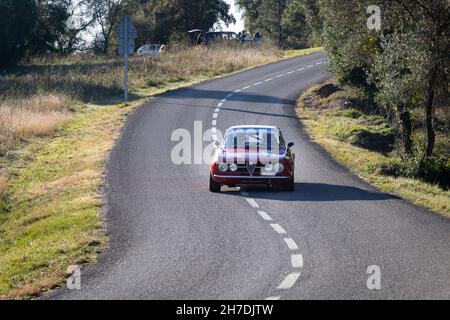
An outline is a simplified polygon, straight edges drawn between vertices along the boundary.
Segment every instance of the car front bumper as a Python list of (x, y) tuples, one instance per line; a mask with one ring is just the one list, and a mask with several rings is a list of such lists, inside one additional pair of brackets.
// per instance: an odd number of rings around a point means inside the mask
[(290, 176), (247, 176), (233, 175), (229, 175), (213, 174), (213, 180), (218, 183), (227, 185), (238, 184), (274, 184), (272, 185), (281, 184), (287, 184), (291, 181), (292, 177)]

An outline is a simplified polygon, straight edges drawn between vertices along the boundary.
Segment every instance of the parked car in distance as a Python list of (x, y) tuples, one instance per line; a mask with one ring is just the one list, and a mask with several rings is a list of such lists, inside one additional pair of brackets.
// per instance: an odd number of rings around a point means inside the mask
[(159, 53), (173, 53), (180, 52), (182, 49), (182, 47), (178, 45), (162, 45), (159, 50)]
[(209, 190), (212, 192), (220, 192), (223, 185), (227, 185), (233, 187), (237, 185), (248, 184), (281, 185), (288, 191), (294, 191), (294, 177), (295, 155), (292, 149), (294, 143), (291, 142), (286, 145), (281, 129), (274, 126), (235, 126), (226, 130), (223, 143), (216, 142), (216, 150), (210, 164), (210, 175)]
[(163, 45), (157, 44), (152, 44), (148, 45), (145, 45), (141, 47), (137, 50), (136, 54), (141, 56), (142, 55), (146, 55), (157, 56), (162, 46)]
[(200, 29), (189, 30), (188, 32), (192, 42), (197, 45), (202, 44), (208, 45), (214, 43), (218, 42), (231, 41), (237, 42), (240, 40), (238, 36), (235, 32), (227, 31), (212, 31), (206, 32)]

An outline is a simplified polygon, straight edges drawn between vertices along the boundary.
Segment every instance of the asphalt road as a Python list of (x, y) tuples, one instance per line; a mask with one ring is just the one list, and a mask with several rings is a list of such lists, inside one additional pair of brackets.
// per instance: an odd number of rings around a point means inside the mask
[[(276, 63), (161, 95), (135, 111), (129, 118), (121, 138), (113, 151), (108, 164), (106, 195), (107, 205), (106, 214), (111, 243), (96, 265), (82, 271), (82, 290), (59, 289), (51, 295), (55, 299), (353, 299), (450, 298), (450, 221), (412, 205), (394, 196), (378, 192), (340, 166), (308, 138), (294, 114), (293, 107), (298, 92), (330, 76), (325, 71), (325, 57), (321, 52)], [(260, 124), (281, 126), (288, 141), (295, 141), (296, 163), (296, 185), (293, 193), (263, 188), (227, 189), (218, 195), (208, 192), (209, 165), (174, 165), (170, 154), (177, 142), (171, 141), (172, 132), (180, 127), (194, 132), (194, 121), (202, 121), (204, 131), (214, 125), (220, 131), (237, 124)], [(366, 285), (368, 277), (367, 268), (372, 265), (379, 266), (381, 273), (381, 289), (369, 290)]]

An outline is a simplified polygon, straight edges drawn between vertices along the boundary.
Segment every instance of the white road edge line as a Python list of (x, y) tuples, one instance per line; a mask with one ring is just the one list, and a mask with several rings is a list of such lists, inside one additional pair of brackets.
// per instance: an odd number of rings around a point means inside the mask
[(297, 69), (297, 71), (301, 71), (305, 69), (306, 68), (301, 68)]
[(299, 278), (300, 274), (299, 272), (295, 272), (287, 275), (285, 278), (277, 288), (278, 289), (282, 290), (285, 289), (289, 289), (294, 285), (298, 278)]
[(284, 238), (284, 240), (290, 250), (299, 250), (299, 248), (295, 242), (292, 238)]
[(273, 220), (269, 214), (268, 214), (264, 211), (259, 210), (258, 213), (264, 220), (269, 221), (273, 221)]
[(279, 78), (284, 76), (284, 74), (279, 74), (281, 75), (277, 75), (276, 78)]
[(223, 106), (223, 103), (222, 102), (218, 104), (217, 107), (219, 107), (219, 108)]
[(263, 81), (268, 82), (274, 80), (274, 78), (270, 78)]
[(254, 208), (259, 208), (259, 206), (255, 200), (250, 198), (247, 198), (246, 201)]
[(280, 225), (275, 223), (276, 224), (270, 224), (270, 225), (277, 233), (282, 234), (287, 234), (286, 230), (283, 229)]
[(258, 83), (254, 83), (254, 87), (255, 86), (262, 84), (262, 82), (256, 82)]
[(311, 68), (315, 66), (314, 65), (311, 65), (307, 66), (307, 68)]
[(288, 75), (295, 73), (294, 72), (296, 71), (291, 71), (289, 72), (285, 73)]
[(291, 257), (291, 261), (293, 268), (303, 268), (303, 256), (300, 254), (292, 254)]
[(251, 88), (251, 86), (246, 86), (241, 89), (244, 90)]

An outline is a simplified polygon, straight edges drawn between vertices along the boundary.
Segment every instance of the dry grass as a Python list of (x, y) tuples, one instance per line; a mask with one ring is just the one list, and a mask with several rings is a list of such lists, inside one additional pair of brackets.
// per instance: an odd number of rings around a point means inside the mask
[(0, 197), (1, 195), (6, 189), (7, 184), (7, 180), (6, 177), (4, 177), (0, 175)]
[(0, 156), (8, 149), (12, 149), (20, 140), (51, 135), (55, 130), (67, 117), (67, 107), (69, 104), (69, 99), (61, 94), (40, 94), (28, 98), (16, 99), (8, 98), (0, 101), (0, 141), (3, 145), (0, 148)]
[[(55, 58), (37, 58), (32, 60), (26, 65), (19, 66), (12, 72), (0, 76), (0, 91), (5, 97), (26, 98), (34, 96), (42, 92), (62, 95), (78, 101), (95, 103), (115, 95), (122, 95), (123, 63), (120, 58), (110, 58), (86, 56), (74, 56), (63, 60)], [(235, 47), (200, 47), (187, 48), (179, 52), (161, 55), (156, 58), (148, 57), (131, 57), (129, 77), (131, 91), (144, 88), (150, 88), (163, 85), (168, 83), (185, 81), (200, 75), (219, 75), (236, 71), (244, 68), (274, 61), (280, 58), (277, 49), (266, 47), (249, 48)]]

